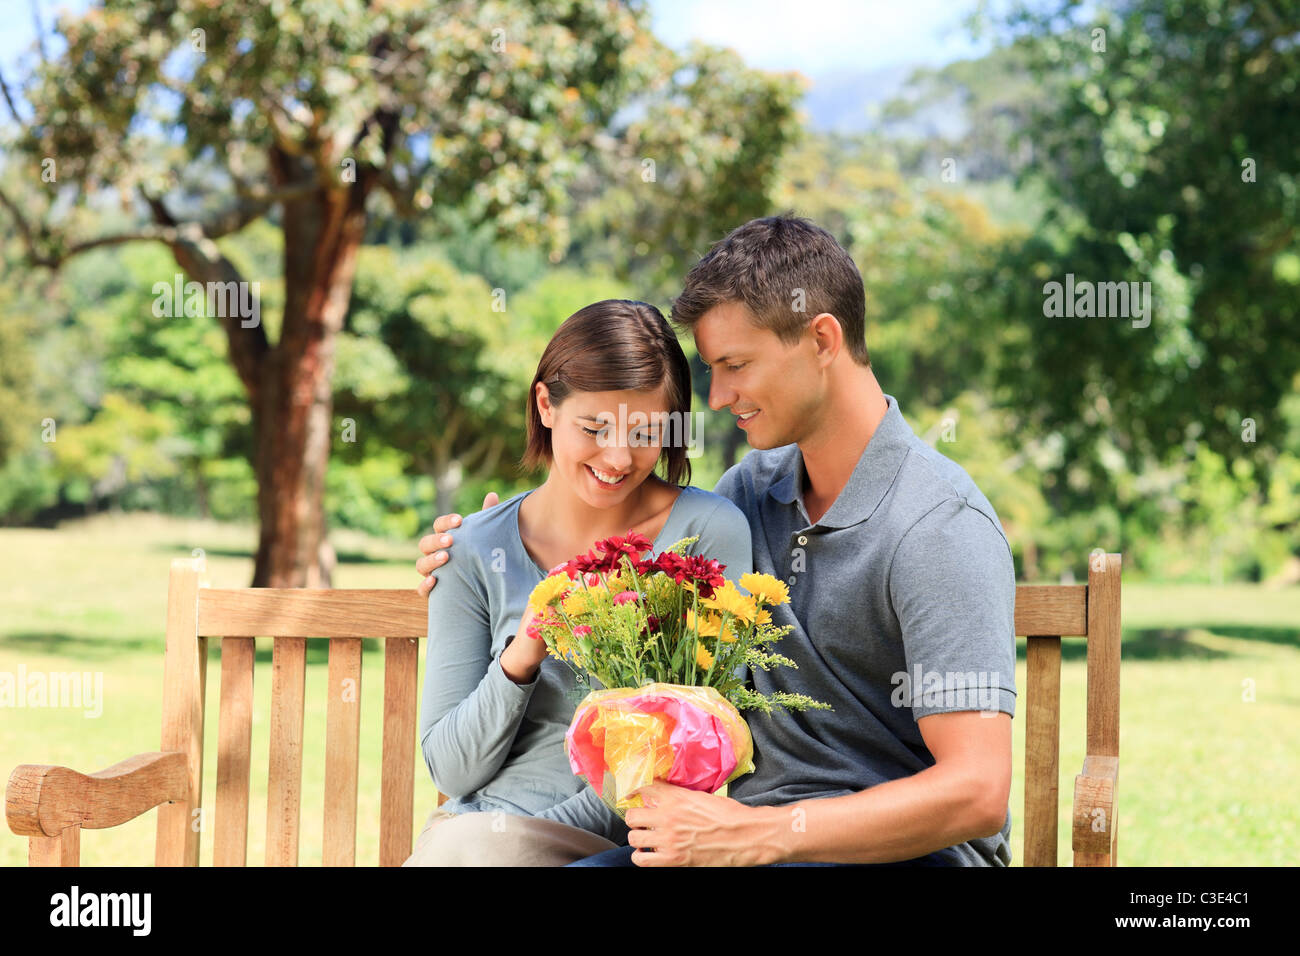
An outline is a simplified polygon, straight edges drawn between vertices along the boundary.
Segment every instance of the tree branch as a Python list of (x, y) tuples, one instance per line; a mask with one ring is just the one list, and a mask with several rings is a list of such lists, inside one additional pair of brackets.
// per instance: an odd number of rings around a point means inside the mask
[(0, 90), (11, 114), (20, 127), (25, 126), (23, 121), (17, 110), (9, 88), (1, 72), (0, 75)]
[(31, 12), (35, 30), (37, 45), (41, 56), (42, 62), (48, 64), (49, 62), (42, 25), (39, 14), (39, 5), (37, 0), (31, 0), (30, 4)]
[[(176, 236), (169, 246), (178, 264), (193, 279), (200, 282), (224, 283), (245, 281), (234, 264), (222, 254), (214, 241), (215, 235), (208, 235), (195, 223), (178, 224), (159, 198), (141, 192), (159, 228), (174, 230)], [(260, 370), (263, 359), (271, 349), (262, 323), (246, 328), (242, 323), (243, 318), (236, 313), (218, 317), (226, 333), (231, 362), (255, 405), (260, 386)]]

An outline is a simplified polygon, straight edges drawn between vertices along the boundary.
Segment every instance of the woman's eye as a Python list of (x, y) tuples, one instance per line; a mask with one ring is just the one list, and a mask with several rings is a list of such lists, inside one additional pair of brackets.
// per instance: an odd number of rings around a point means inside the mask
[(580, 426), (583, 432), (590, 436), (595, 437), (603, 433), (604, 429), (592, 429), (585, 426)]

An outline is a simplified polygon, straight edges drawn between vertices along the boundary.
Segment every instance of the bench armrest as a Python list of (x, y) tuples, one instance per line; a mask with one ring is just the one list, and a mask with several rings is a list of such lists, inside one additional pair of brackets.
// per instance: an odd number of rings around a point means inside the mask
[(185, 800), (189, 791), (187, 755), (180, 752), (151, 752), (136, 755), (99, 772), (88, 775), (60, 766), (26, 764), (18, 766), (10, 776), (5, 794), (5, 813), (10, 830), (21, 837), (60, 837), (67, 828), (100, 829), (120, 825), (161, 804)]
[(1072, 846), (1076, 856), (1076, 865), (1090, 865), (1113, 866), (1117, 835), (1117, 789), (1119, 757), (1088, 755), (1084, 761), (1082, 771), (1075, 779), (1073, 810)]

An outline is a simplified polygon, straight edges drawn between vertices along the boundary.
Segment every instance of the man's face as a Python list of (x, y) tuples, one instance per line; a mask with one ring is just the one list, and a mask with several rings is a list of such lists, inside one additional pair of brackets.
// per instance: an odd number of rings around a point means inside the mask
[(695, 326), (694, 337), (700, 357), (710, 369), (709, 406), (715, 410), (728, 409), (736, 418), (752, 447), (763, 449), (795, 443), (815, 425), (821, 390), (812, 336), (805, 336), (793, 345), (786, 345), (770, 330), (759, 328), (751, 321), (749, 310), (740, 302), (728, 302), (709, 309)]

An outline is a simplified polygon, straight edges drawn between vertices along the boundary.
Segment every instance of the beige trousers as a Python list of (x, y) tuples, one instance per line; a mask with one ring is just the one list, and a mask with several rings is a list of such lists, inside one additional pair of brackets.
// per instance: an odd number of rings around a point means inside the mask
[(548, 819), (496, 812), (451, 813), (439, 807), (432, 812), (416, 841), (412, 854), (402, 866), (561, 866), (616, 847), (614, 843), (596, 834)]

